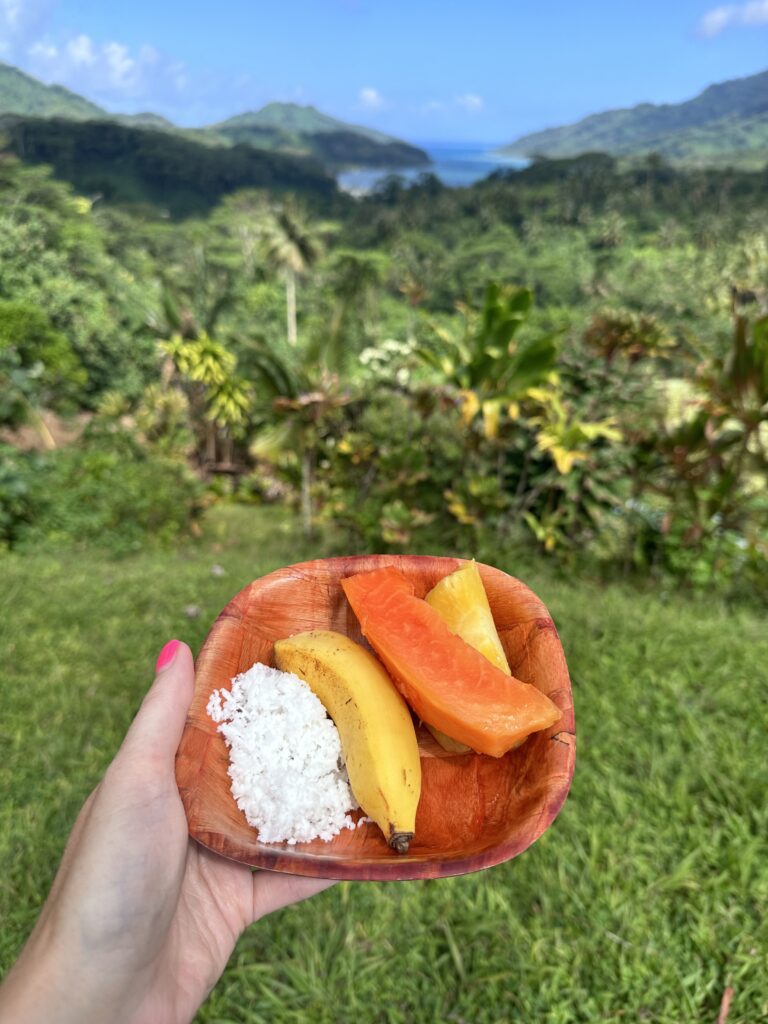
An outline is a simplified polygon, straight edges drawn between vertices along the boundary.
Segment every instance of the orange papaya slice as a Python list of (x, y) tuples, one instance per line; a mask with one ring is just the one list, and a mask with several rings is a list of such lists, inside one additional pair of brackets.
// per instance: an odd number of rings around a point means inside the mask
[(438, 613), (423, 599), (416, 597), (413, 585), (393, 566), (351, 576), (342, 581), (342, 587), (365, 636), (389, 672), (402, 695), (420, 717), (447, 735), (479, 752), (499, 757), (532, 733), (553, 725), (560, 717), (560, 711), (548, 697), (535, 687), (505, 673), (448, 628)]

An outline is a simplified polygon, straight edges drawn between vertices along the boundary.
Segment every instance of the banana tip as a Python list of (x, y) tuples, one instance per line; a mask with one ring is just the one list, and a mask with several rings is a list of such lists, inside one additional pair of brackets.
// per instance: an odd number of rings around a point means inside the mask
[(393, 832), (390, 837), (389, 842), (389, 846), (399, 854), (404, 854), (408, 852), (409, 847), (414, 835), (412, 832)]

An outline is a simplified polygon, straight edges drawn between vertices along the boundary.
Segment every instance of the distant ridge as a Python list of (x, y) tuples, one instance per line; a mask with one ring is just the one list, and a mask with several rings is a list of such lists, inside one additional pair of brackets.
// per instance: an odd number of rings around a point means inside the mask
[(60, 85), (48, 85), (10, 65), (0, 62), (0, 113), (16, 114), (22, 116), (45, 117), (64, 117), (76, 120), (108, 116), (102, 108)]
[(286, 102), (271, 102), (259, 110), (246, 112), (209, 127), (213, 130), (224, 133), (244, 128), (257, 127), (274, 129), (295, 135), (301, 135), (340, 131), (353, 131), (379, 143), (385, 144), (400, 141), (392, 137), (372, 129), (344, 122), (323, 113), (311, 105), (302, 105)]
[(133, 114), (124, 114), (114, 115), (114, 119), (129, 126), (134, 126), (146, 128), (153, 128), (159, 130), (172, 131), (176, 130), (176, 126), (168, 119), (160, 115), (150, 112), (140, 112)]
[(429, 158), (423, 150), (373, 129), (344, 122), (325, 114), (313, 107), (287, 103), (271, 103), (259, 110), (246, 112), (213, 125), (196, 128), (180, 128), (166, 118), (152, 112), (129, 114), (112, 113), (61, 86), (46, 84), (10, 65), (0, 63), (0, 115), (40, 118), (63, 118), (74, 121), (91, 120), (112, 121), (131, 127), (157, 130), (209, 145), (220, 146), (242, 144), (273, 153), (309, 157), (321, 161), (329, 170), (356, 165), (399, 168), (429, 165)]
[(725, 156), (743, 157), (751, 154), (768, 156), (768, 70), (754, 75), (711, 85), (694, 98), (683, 103), (658, 105), (646, 103), (630, 108), (611, 110), (589, 116), (573, 124), (552, 128), (523, 136), (501, 150), (506, 155), (560, 157), (574, 156), (587, 152), (601, 151), (617, 155), (632, 155), (655, 152), (674, 160), (704, 162), (722, 162)]
[(207, 130), (234, 142), (245, 143), (264, 148), (313, 156), (327, 165), (340, 166), (355, 164), (396, 167), (414, 167), (427, 165), (430, 157), (419, 148), (375, 130), (341, 121), (323, 113), (312, 106), (273, 102), (259, 110), (247, 112), (211, 126)]
[(267, 189), (277, 193), (289, 191), (326, 200), (336, 193), (336, 183), (317, 161), (242, 145), (214, 146), (153, 128), (130, 127), (115, 120), (74, 120), (58, 118), (37, 118), (0, 115), (0, 130), (5, 140), (5, 148), (27, 163), (51, 165), (56, 176), (71, 183), (80, 193), (109, 202), (155, 205), (174, 216), (185, 216), (209, 209), (228, 193), (241, 189)]

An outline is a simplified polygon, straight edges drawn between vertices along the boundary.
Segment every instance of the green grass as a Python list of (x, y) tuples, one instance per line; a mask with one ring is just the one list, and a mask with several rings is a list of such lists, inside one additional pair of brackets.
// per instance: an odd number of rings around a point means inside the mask
[[(576, 777), (567, 805), (550, 831), (522, 857), (486, 872), (454, 879), (398, 884), (342, 884), (303, 906), (288, 909), (254, 926), (240, 942), (223, 978), (198, 1017), (199, 1021), (244, 1024), (486, 1022), (715, 1022), (725, 986), (735, 990), (728, 1024), (768, 1021), (768, 762), (764, 753), (768, 718), (768, 631), (756, 612), (559, 578), (533, 561), (524, 570), (499, 554), (498, 565), (523, 576), (546, 600), (560, 628), (573, 679), (579, 744)], [(3, 708), (0, 720), (0, 967), (5, 970), (17, 952), (43, 900), (77, 808), (113, 754), (151, 676), (153, 660), (165, 639), (177, 635), (197, 648), (216, 612), (243, 583), (271, 568), (321, 551), (300, 543), (282, 511), (216, 511), (205, 539), (173, 552), (140, 554), (120, 561), (69, 553), (12, 555), (0, 560), (0, 604)], [(184, 615), (188, 605), (200, 606), (198, 619)], [(227, 571), (222, 578), (210, 574), (215, 562)]]

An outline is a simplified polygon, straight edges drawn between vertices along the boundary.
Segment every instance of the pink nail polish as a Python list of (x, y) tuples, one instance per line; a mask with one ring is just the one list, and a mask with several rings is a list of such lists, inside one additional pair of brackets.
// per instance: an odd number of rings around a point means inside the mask
[(158, 673), (166, 668), (170, 665), (174, 658), (180, 645), (180, 641), (174, 639), (165, 644), (158, 657), (154, 672)]

